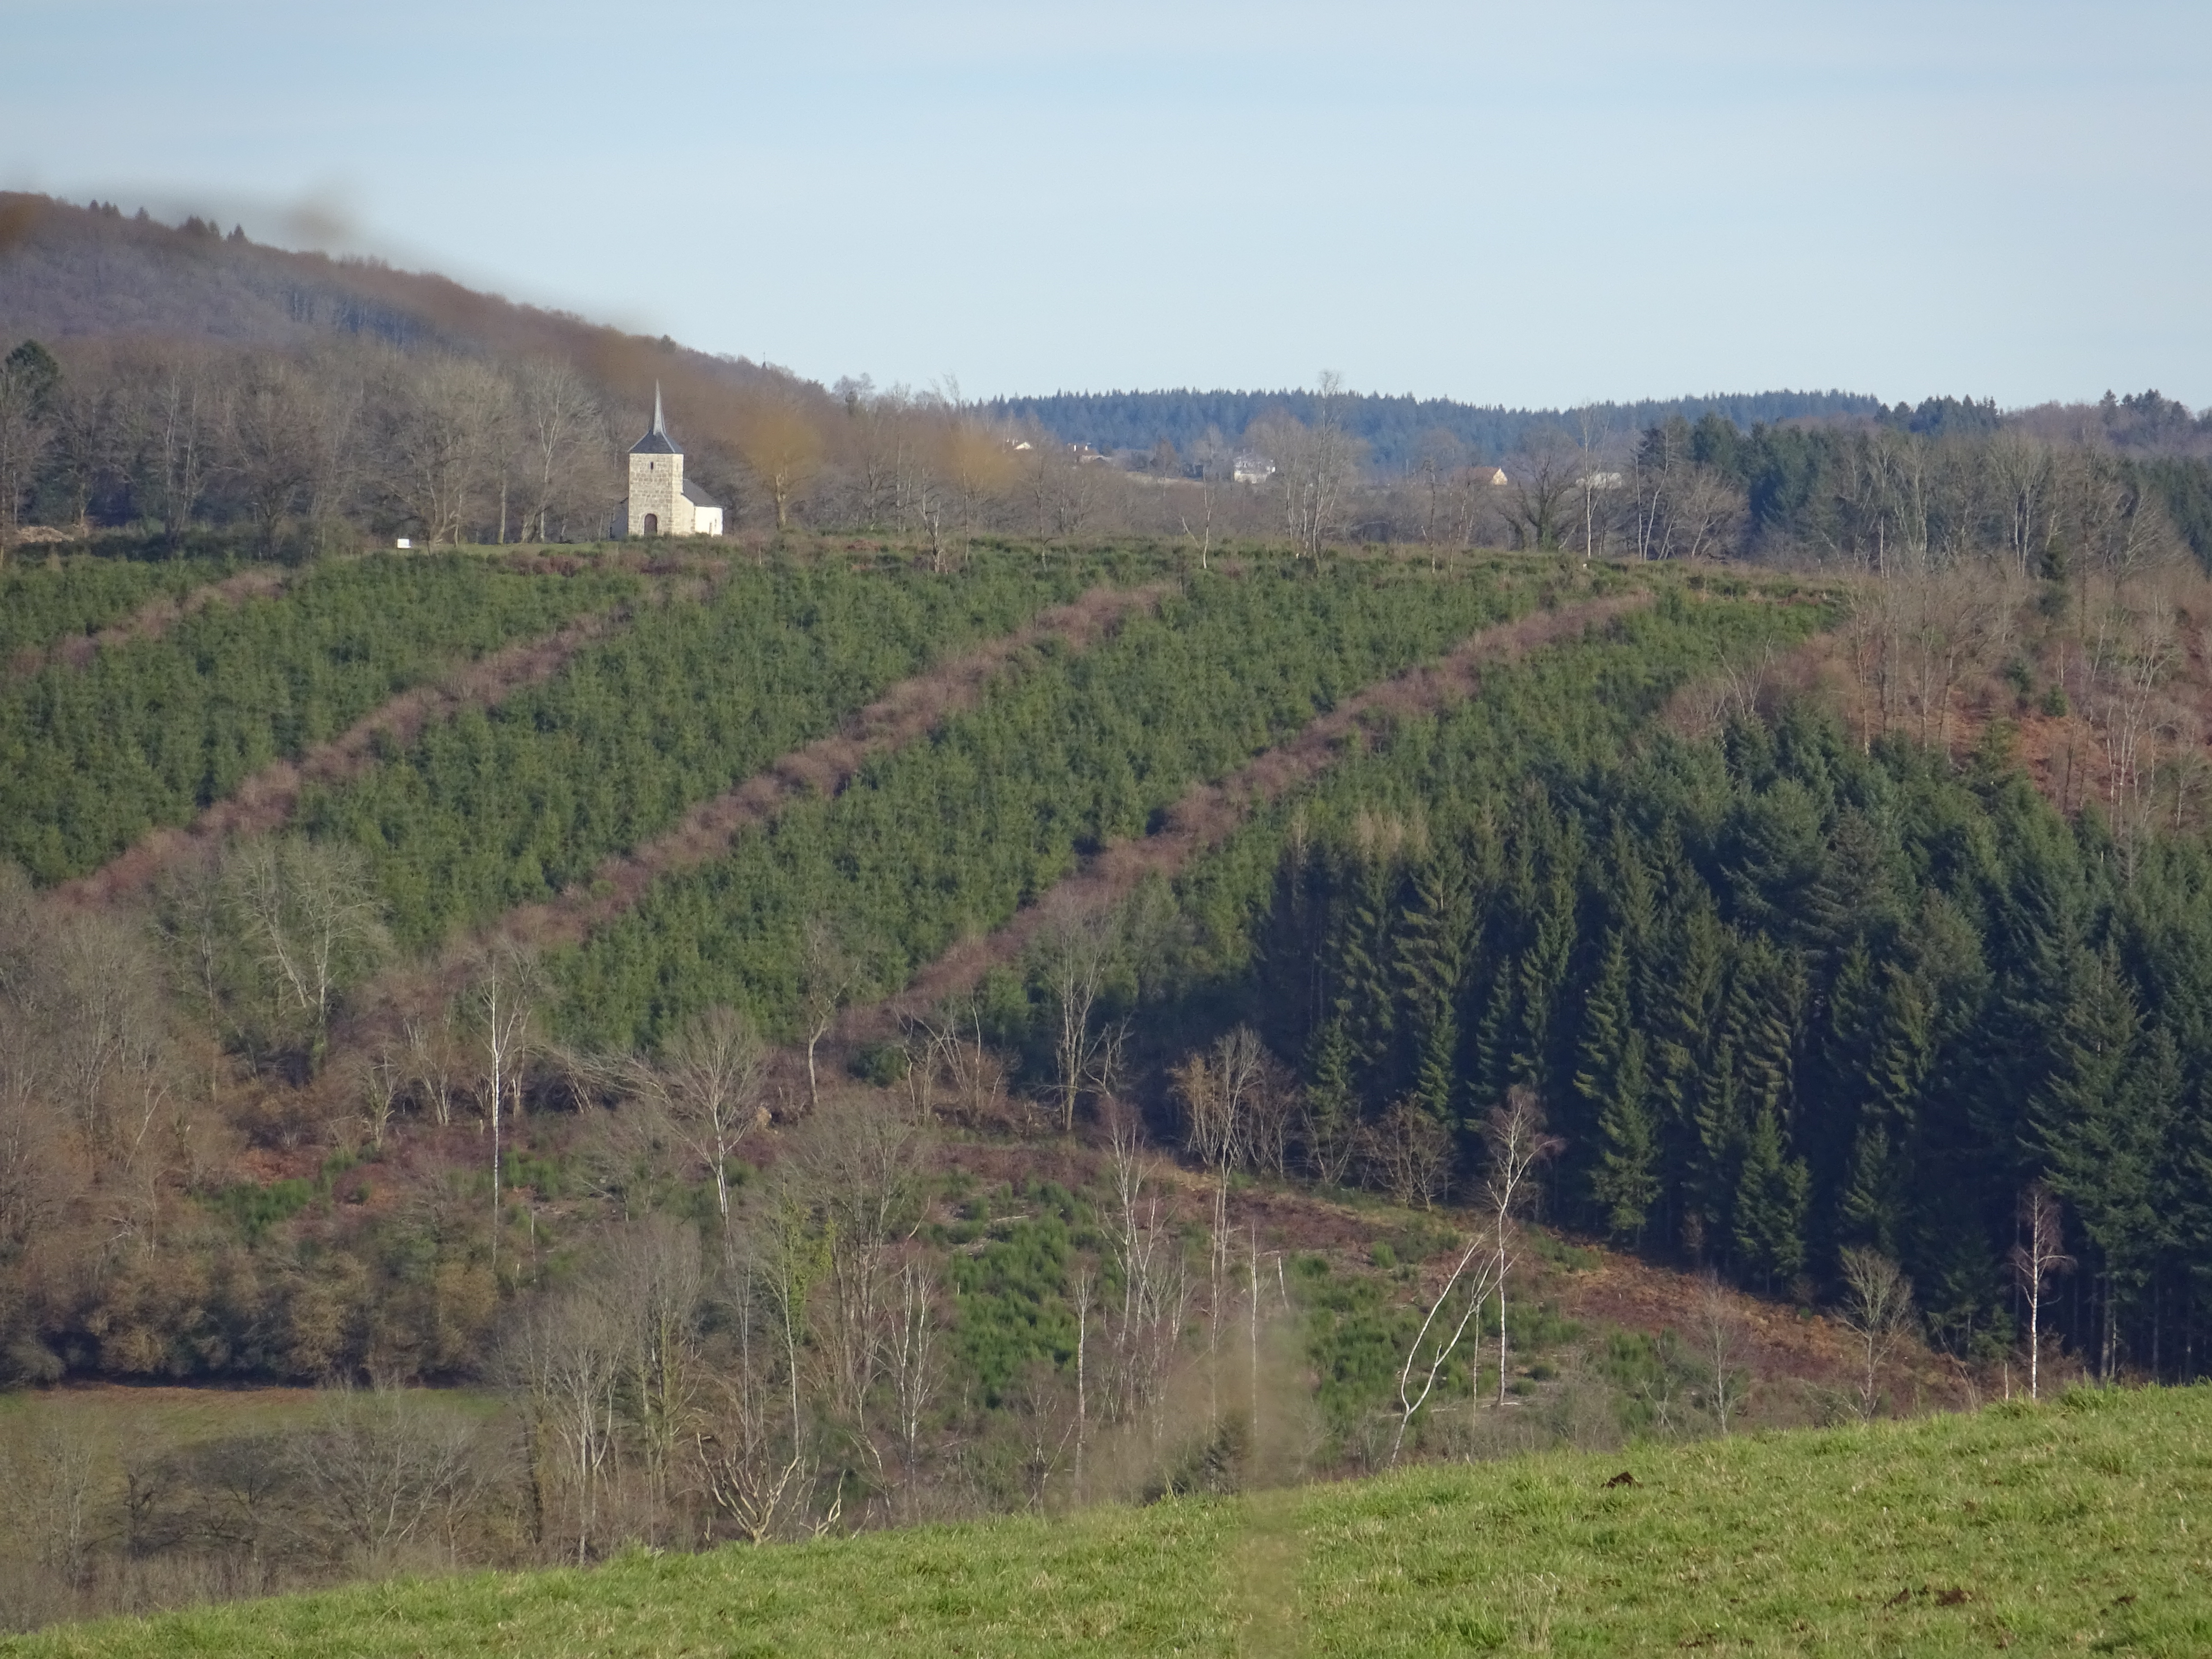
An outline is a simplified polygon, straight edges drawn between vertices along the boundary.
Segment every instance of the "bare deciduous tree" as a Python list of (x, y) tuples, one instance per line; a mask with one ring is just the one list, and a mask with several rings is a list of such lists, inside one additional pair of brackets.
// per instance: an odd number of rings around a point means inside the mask
[(400, 1393), (340, 1389), (325, 1395), (318, 1429), (300, 1445), (296, 1474), (313, 1498), (313, 1513), (362, 1569), (376, 1570), (426, 1528), (471, 1460), (472, 1436), (467, 1425)]
[(520, 1115), (525, 1063), (533, 1043), (533, 1023), (538, 991), (537, 963), (532, 954), (509, 939), (496, 940), (480, 956), (474, 975), (473, 1000), (478, 1035), (488, 1073), (484, 1107), (491, 1140), (491, 1257), (496, 1267), (501, 1218), (502, 1124), (506, 1102), (511, 1097)]
[(1729, 1433), (1730, 1419), (1742, 1410), (1749, 1390), (1750, 1332), (1736, 1301), (1713, 1273), (1704, 1274), (1699, 1289), (1698, 1326), (1701, 1359), (1707, 1371), (1706, 1402), (1723, 1437)]
[(1881, 1372), (1897, 1346), (1912, 1328), (1915, 1318), (1911, 1283), (1889, 1258), (1872, 1249), (1846, 1249), (1841, 1254), (1840, 1263), (1844, 1283), (1844, 1295), (1838, 1315), (1860, 1344), (1861, 1366), (1858, 1384), (1858, 1407), (1863, 1420), (1872, 1420), (1879, 1407)]
[(327, 1048), (333, 1007), (341, 987), (368, 972), (389, 949), (380, 902), (360, 853), (347, 845), (288, 836), (249, 842), (233, 850), (225, 865), (226, 884), (281, 998), (307, 1025), (308, 1067), (318, 1070)]
[(556, 1450), (559, 1461), (544, 1467), (574, 1487), (575, 1559), (586, 1560), (596, 1522), (599, 1492), (615, 1449), (617, 1389), (627, 1347), (624, 1315), (602, 1285), (587, 1284), (556, 1297), (539, 1296), (524, 1304), (510, 1322), (501, 1350), (503, 1369), (521, 1398), (533, 1446)]
[(1342, 375), (1325, 370), (1320, 377), (1312, 426), (1284, 414), (1255, 423), (1249, 440), (1275, 461), (1274, 485), (1280, 490), (1286, 533), (1303, 557), (1316, 558), (1325, 540), (1340, 527), (1344, 499), (1357, 479), (1363, 445), (1346, 429)]
[(578, 471), (587, 468), (600, 431), (601, 408), (588, 383), (571, 366), (553, 360), (526, 364), (517, 382), (519, 428), (523, 440), (528, 493), (522, 528), (524, 540), (547, 541), (555, 510)]
[(417, 1092), (417, 1106), (428, 1107), (439, 1127), (450, 1126), (456, 1079), (461, 1064), (452, 1011), (447, 1006), (429, 1016), (409, 1016), (404, 1023), (410, 1085)]
[(672, 1133), (712, 1179), (726, 1243), (733, 1225), (728, 1164), (744, 1139), (762, 1124), (766, 1051), (748, 1021), (733, 1009), (715, 1008), (694, 1018), (672, 1040), (661, 1065), (635, 1059), (620, 1069), (623, 1086), (635, 1097), (652, 1103), (664, 1113)]
[(737, 452), (771, 501), (778, 531), (788, 528), (793, 510), (821, 467), (823, 440), (813, 417), (785, 398), (773, 397), (756, 401), (737, 413), (732, 437)]
[(867, 1450), (867, 1405), (884, 1366), (895, 1267), (901, 1247), (911, 1238), (921, 1218), (921, 1144), (916, 1130), (869, 1099), (833, 1100), (803, 1126), (793, 1146), (785, 1200), (803, 1209), (816, 1228), (821, 1289), (816, 1328), (833, 1407)]
[(1451, 1152), (1450, 1133), (1419, 1102), (1409, 1099), (1396, 1103), (1377, 1121), (1360, 1127), (1355, 1136), (1357, 1155), (1369, 1179), (1376, 1182), (1400, 1205), (1431, 1209), (1443, 1197), (1449, 1185)]
[(1062, 910), (1042, 933), (1038, 946), (1039, 969), (1053, 1000), (1055, 1078), (1061, 1132), (1072, 1135), (1078, 1105), (1086, 1091), (1112, 1092), (1123, 1033), (1093, 1018), (1117, 945), (1117, 928), (1112, 917), (1101, 914)]
[(810, 918), (804, 929), (799, 969), (799, 989), (807, 1069), (810, 1109), (820, 1108), (817, 1063), (817, 1047), (834, 1025), (840, 1012), (861, 991), (866, 981), (865, 964), (836, 925), (824, 917)]
[(506, 381), (489, 365), (462, 358), (441, 358), (404, 376), (398, 391), (384, 400), (389, 416), (385, 434), (383, 473), (394, 505), (419, 525), (429, 543), (459, 543), (471, 520), (471, 503), (493, 479), (512, 397)]
[(705, 1278), (697, 1231), (689, 1224), (657, 1212), (629, 1223), (611, 1236), (605, 1270), (608, 1304), (626, 1322), (623, 1364), (625, 1392), (645, 1455), (646, 1474), (657, 1502), (667, 1502), (673, 1458), (689, 1418), (697, 1381), (700, 1309)]
[(1533, 1090), (1517, 1086), (1509, 1091), (1506, 1103), (1491, 1112), (1483, 1127), (1489, 1163), (1484, 1196), (1494, 1217), (1496, 1255), (1495, 1275), (1498, 1311), (1499, 1401), (1504, 1400), (1509, 1372), (1508, 1282), (1513, 1263), (1511, 1248), (1516, 1218), (1534, 1198), (1534, 1176), (1536, 1166), (1564, 1148), (1565, 1142), (1547, 1133), (1541, 1105)]
[[(1405, 1358), (1399, 1388), (1400, 1414), (1390, 1458), (1395, 1465), (1413, 1418), (1431, 1396), (1440, 1376), (1471, 1325), (1476, 1321), (1492, 1288), (1491, 1281), (1503, 1254), (1488, 1249), (1492, 1241), (1485, 1231), (1472, 1233), (1427, 1310)], [(1470, 1365), (1479, 1395), (1479, 1352)], [(1461, 1304), (1455, 1322), (1452, 1317), (1451, 1305), (1456, 1297)]]
[(2073, 1269), (2075, 1260), (2063, 1249), (2063, 1216), (2057, 1198), (2039, 1181), (2023, 1191), (2018, 1209), (2021, 1236), (2009, 1251), (2010, 1266), (2028, 1310), (2027, 1342), (2031, 1400), (2039, 1398), (2039, 1359), (2042, 1345), (2042, 1305), (2052, 1278)]
[(910, 1254), (898, 1267), (896, 1298), (884, 1361), (894, 1412), (894, 1431), (898, 1445), (904, 1484), (910, 1492), (919, 1468), (926, 1417), (943, 1383), (944, 1368), (939, 1325), (941, 1300), (933, 1272), (926, 1259)]

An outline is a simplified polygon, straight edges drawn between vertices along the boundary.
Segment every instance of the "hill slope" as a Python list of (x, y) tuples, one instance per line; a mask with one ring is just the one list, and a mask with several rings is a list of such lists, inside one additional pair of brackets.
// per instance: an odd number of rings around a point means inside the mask
[[(195, 220), (177, 228), (101, 206), (78, 207), (41, 196), (0, 191), (0, 341), (31, 337), (50, 343), (114, 337), (203, 342), (228, 347), (296, 348), (326, 340), (369, 338), (404, 350), (438, 346), (515, 358), (559, 357), (621, 380), (634, 354), (666, 351), (674, 364), (739, 384), (774, 377), (749, 362), (708, 356), (473, 290), (440, 275), (398, 270), (374, 259), (342, 258), (264, 246)], [(670, 372), (663, 362), (645, 374)]]
[(2069, 1395), (2060, 1403), (1839, 1431), (1805, 1431), (1601, 1457), (1554, 1455), (1226, 1501), (1190, 1502), (682, 1558), (631, 1554), (601, 1570), (406, 1583), (70, 1629), (0, 1644), (6, 1655), (750, 1654), (1565, 1651), (1620, 1655), (1703, 1647), (1756, 1652), (2099, 1650), (2202, 1653), (2212, 1641), (2212, 1389)]

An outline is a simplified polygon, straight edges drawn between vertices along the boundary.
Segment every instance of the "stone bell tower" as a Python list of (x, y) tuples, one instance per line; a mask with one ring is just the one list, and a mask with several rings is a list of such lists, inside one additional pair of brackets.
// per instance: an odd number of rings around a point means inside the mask
[(656, 384), (652, 428), (629, 452), (629, 490), (622, 532), (629, 537), (694, 534), (694, 510), (684, 490), (684, 453), (665, 432), (659, 386)]

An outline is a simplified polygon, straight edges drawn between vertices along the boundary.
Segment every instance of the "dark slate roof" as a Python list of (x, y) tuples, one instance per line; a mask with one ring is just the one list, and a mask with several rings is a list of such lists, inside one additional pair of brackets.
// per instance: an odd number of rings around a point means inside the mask
[(721, 507), (725, 505), (708, 495), (696, 483), (687, 479), (682, 489), (683, 496), (696, 507)]
[(679, 455), (684, 453), (675, 446), (665, 432), (659, 386), (656, 380), (653, 422), (648, 433), (631, 449), (630, 453), (653, 453)]

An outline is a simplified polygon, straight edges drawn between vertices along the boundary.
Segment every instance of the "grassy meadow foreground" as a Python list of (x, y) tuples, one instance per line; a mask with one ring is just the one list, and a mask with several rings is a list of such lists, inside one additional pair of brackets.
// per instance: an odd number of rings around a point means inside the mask
[(1980, 1413), (1592, 1455), (1556, 1454), (1474, 1467), (1432, 1466), (1364, 1481), (1218, 1500), (1193, 1500), (689, 1556), (629, 1553), (598, 1569), (400, 1583), (53, 1631), (0, 1644), (3, 1655), (878, 1654), (1424, 1653), (1472, 1650), (1984, 1653), (1997, 1650), (2203, 1653), (2212, 1634), (2212, 1388), (2073, 1393), (2039, 1407), (2002, 1404)]

